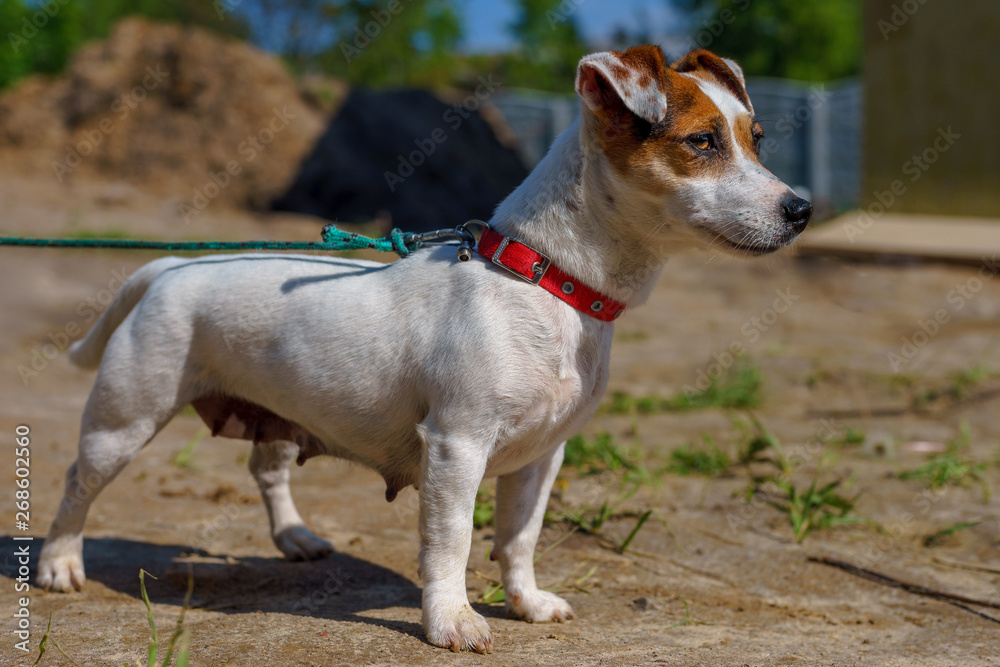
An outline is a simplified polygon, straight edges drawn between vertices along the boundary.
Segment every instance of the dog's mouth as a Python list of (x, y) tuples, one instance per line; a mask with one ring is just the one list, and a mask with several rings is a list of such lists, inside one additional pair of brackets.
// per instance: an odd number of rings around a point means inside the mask
[(798, 235), (794, 234), (788, 237), (783, 236), (775, 242), (767, 244), (763, 243), (754, 243), (746, 241), (735, 241), (722, 234), (709, 229), (703, 226), (699, 226), (699, 229), (711, 238), (711, 245), (719, 244), (728, 249), (740, 254), (755, 257), (772, 253), (790, 244)]

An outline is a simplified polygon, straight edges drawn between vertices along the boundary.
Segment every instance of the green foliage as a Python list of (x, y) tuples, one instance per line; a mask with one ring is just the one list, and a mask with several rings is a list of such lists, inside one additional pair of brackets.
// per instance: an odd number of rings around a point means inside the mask
[(575, 435), (567, 441), (563, 465), (574, 469), (581, 475), (591, 475), (606, 471), (628, 470), (641, 473), (642, 467), (630, 459), (622, 450), (615, 440), (613, 436), (607, 433), (603, 433), (592, 439), (587, 439), (581, 434)]
[[(189, 570), (188, 588), (172, 635), (168, 643), (166, 652), (161, 662), (159, 663), (160, 667), (167, 667), (170, 663), (174, 653), (179, 648), (176, 663), (177, 667), (186, 667), (189, 659), (189, 632), (183, 625), (185, 614), (189, 606), (193, 588), (193, 575)], [(159, 649), (159, 639), (150, 601), (145, 586), (145, 575), (154, 576), (141, 569), (139, 575), (141, 596), (147, 611), (147, 619), (150, 629), (150, 638), (148, 648), (147, 667), (157, 667), (157, 660)]]
[(495, 516), (495, 503), (492, 493), (486, 489), (480, 489), (477, 493), (475, 501), (473, 520), (474, 528), (479, 529), (484, 527), (493, 525)]
[(853, 445), (864, 444), (866, 437), (866, 435), (863, 429), (848, 426), (845, 430), (843, 436), (836, 440), (835, 442), (846, 445)]
[(857, 75), (860, 71), (862, 54), (862, 0), (825, 0), (821, 2), (802, 2), (798, 0), (675, 0), (679, 7), (690, 12), (690, 29), (695, 47), (701, 46), (738, 61), (747, 75), (780, 77), (819, 82)]
[(248, 33), (245, 24), (235, 16), (217, 13), (214, 3), (201, 0), (70, 0), (66, 2), (34, 3), (27, 4), (22, 0), (0, 0), (0, 88), (8, 86), (22, 78), (34, 74), (55, 74), (62, 70), (73, 53), (86, 41), (105, 38), (113, 26), (123, 17), (137, 15), (153, 19), (206, 27), (221, 33), (244, 37)]
[(182, 450), (177, 453), (171, 461), (171, 464), (180, 468), (190, 468), (195, 467), (192, 458), (194, 450), (209, 432), (205, 427), (200, 427), (196, 432), (187, 442)]
[(925, 388), (916, 391), (912, 398), (912, 404), (914, 408), (922, 408), (942, 400), (959, 401), (968, 397), (975, 388), (994, 375), (984, 365), (977, 365), (969, 369), (953, 373), (949, 381), (941, 386)]
[(811, 531), (862, 521), (860, 517), (849, 514), (854, 508), (853, 499), (846, 498), (838, 494), (837, 489), (843, 480), (837, 480), (818, 487), (820, 470), (818, 469), (807, 490), (801, 491), (789, 480), (771, 476), (768, 481), (781, 492), (774, 497), (768, 497), (766, 501), (775, 508), (787, 514), (797, 543), (801, 543)]
[(575, 19), (573, 5), (562, 0), (517, 0), (518, 16), (509, 28), (518, 45), (515, 51), (501, 59), (502, 79), (521, 86), (550, 91), (571, 92), (575, 78), (576, 67), (580, 59), (587, 51)]
[(932, 547), (937, 546), (942, 543), (945, 539), (960, 531), (980, 525), (981, 521), (973, 522), (959, 522), (953, 525), (937, 531), (924, 539), (923, 543), (925, 547)]
[(695, 474), (713, 477), (725, 474), (729, 470), (731, 463), (730, 456), (724, 451), (719, 449), (712, 438), (707, 434), (702, 436), (704, 446), (699, 447), (691, 443), (687, 443), (672, 451), (669, 456), (669, 463), (665, 470), (669, 472), (681, 475), (691, 475)]
[[(332, 46), (317, 56), (316, 61), (322, 70), (329, 74), (343, 78), (353, 83), (376, 87), (395, 85), (427, 86), (432, 87), (450, 83), (459, 76), (460, 62), (454, 55), (462, 35), (461, 20), (446, 0), (408, 0), (396, 3), (367, 0), (348, 0), (341, 3), (323, 3), (323, 25), (331, 27), (335, 35)], [(293, 59), (293, 67), (298, 68), (305, 65), (304, 56), (299, 63)]]
[(709, 386), (703, 390), (687, 393), (679, 393), (672, 397), (664, 398), (653, 396), (634, 397), (623, 392), (614, 392), (606, 409), (610, 414), (649, 414), (711, 408), (746, 409), (758, 407), (762, 401), (762, 380), (758, 369), (747, 363), (741, 363), (732, 367), (721, 377), (710, 380)]
[[(838, 493), (838, 488), (844, 481), (839, 479), (820, 486), (819, 481), (823, 465), (822, 457), (808, 488), (802, 490), (789, 479), (795, 469), (780, 440), (772, 433), (753, 415), (748, 413), (749, 424), (739, 423), (738, 427), (746, 431), (745, 443), (739, 459), (740, 463), (747, 466), (750, 479), (745, 497), (748, 502), (757, 495), (771, 506), (786, 514), (792, 527), (796, 542), (801, 543), (812, 531), (863, 521), (861, 517), (851, 514), (854, 509), (854, 498), (846, 498)], [(765, 474), (754, 474), (750, 472), (752, 466), (762, 465), (773, 471)]]
[(990, 498), (990, 487), (982, 474), (986, 467), (985, 463), (977, 463), (966, 457), (962, 450), (966, 449), (971, 441), (971, 433), (967, 422), (962, 422), (959, 437), (949, 442), (945, 452), (932, 457), (923, 465), (913, 470), (901, 472), (899, 478), (905, 480), (920, 480), (936, 490), (949, 485), (968, 485), (974, 482), (982, 486), (984, 501)]

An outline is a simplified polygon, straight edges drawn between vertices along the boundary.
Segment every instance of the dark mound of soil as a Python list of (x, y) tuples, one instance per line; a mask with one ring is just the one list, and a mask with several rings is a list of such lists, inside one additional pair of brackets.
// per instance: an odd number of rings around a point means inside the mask
[(376, 218), (411, 232), (455, 226), (471, 218), (488, 219), (496, 205), (526, 177), (528, 170), (511, 148), (503, 145), (479, 111), (460, 104), (448, 104), (422, 90), (401, 90), (378, 92), (354, 90), (331, 123), (286, 193), (275, 202), (275, 209), (311, 214), (342, 222), (365, 221)]

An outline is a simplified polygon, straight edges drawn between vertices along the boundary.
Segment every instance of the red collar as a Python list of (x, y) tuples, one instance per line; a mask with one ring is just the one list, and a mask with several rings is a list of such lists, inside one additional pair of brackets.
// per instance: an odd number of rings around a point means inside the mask
[(480, 236), (477, 248), (479, 254), (493, 263), (526, 281), (539, 286), (578, 310), (599, 320), (609, 322), (618, 318), (625, 310), (625, 305), (591, 288), (563, 271), (546, 256), (523, 243), (487, 228)]

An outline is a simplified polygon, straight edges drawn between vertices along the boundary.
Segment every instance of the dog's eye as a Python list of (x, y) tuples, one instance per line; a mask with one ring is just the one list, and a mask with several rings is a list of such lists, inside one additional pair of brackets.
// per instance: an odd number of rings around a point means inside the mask
[(714, 148), (714, 141), (712, 135), (708, 133), (703, 133), (690, 136), (687, 141), (699, 151), (707, 151)]

